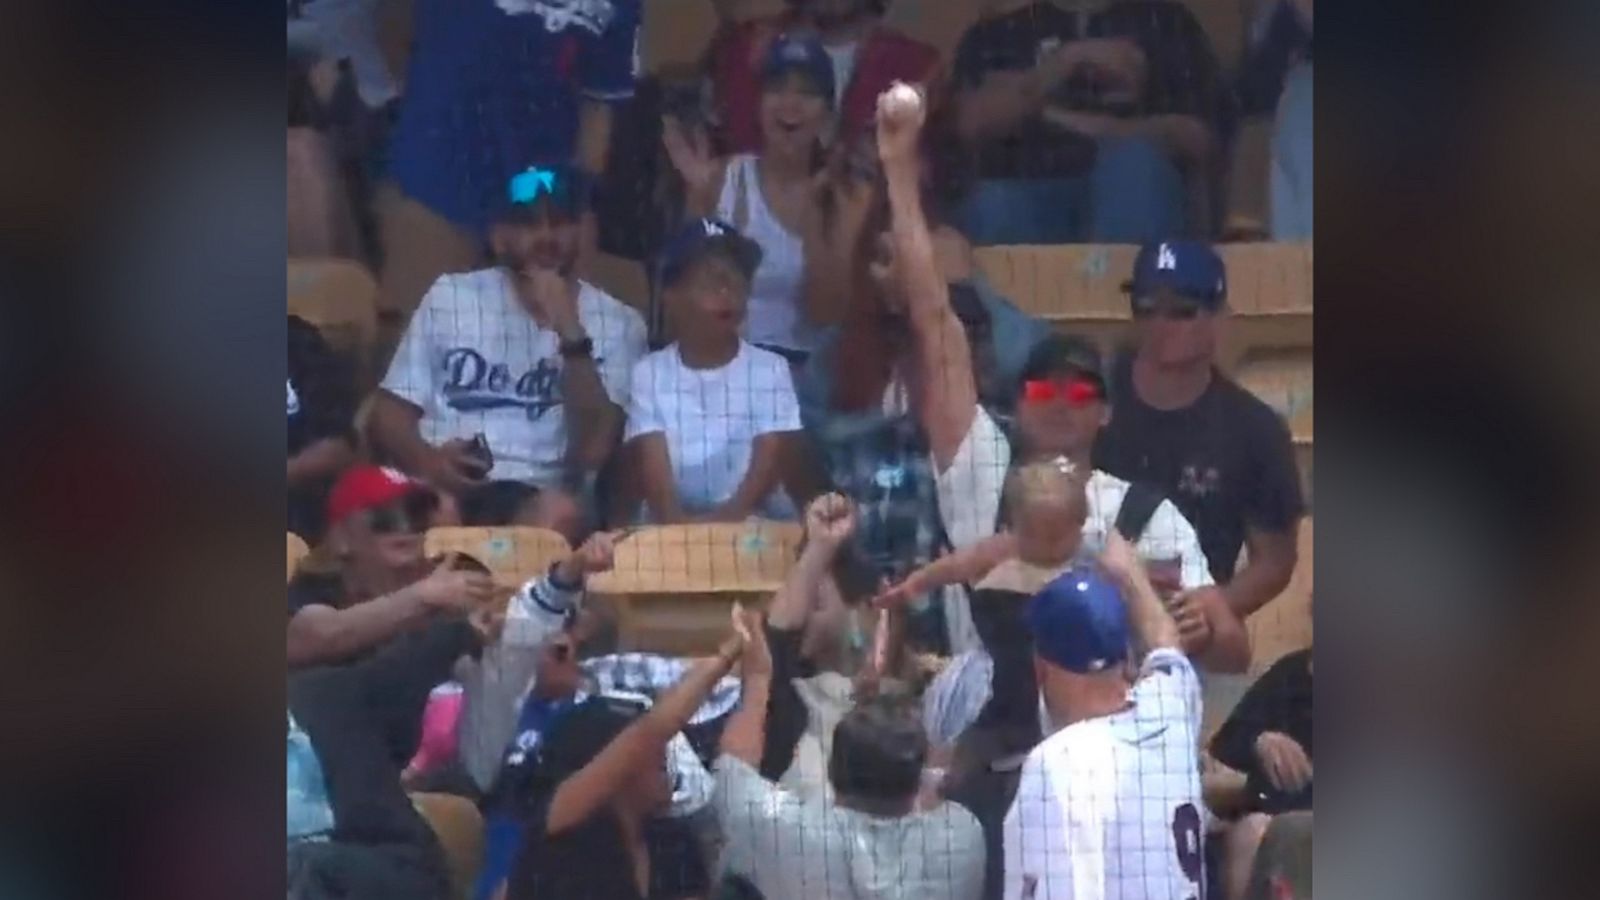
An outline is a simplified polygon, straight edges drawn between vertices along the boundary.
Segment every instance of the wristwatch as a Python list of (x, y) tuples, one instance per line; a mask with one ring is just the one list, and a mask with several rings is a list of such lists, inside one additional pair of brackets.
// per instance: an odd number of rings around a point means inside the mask
[(564, 358), (591, 357), (594, 349), (594, 344), (592, 338), (586, 336), (578, 339), (562, 341), (559, 346), (560, 355)]

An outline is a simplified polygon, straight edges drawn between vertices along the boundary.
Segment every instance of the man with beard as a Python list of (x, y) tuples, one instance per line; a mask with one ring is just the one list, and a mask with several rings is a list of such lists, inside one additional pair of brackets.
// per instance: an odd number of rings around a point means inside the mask
[(495, 267), (440, 277), (433, 285), (410, 323), (371, 410), (372, 436), (378, 448), (402, 469), (459, 498), (466, 525), (527, 524), (555, 528), (577, 544), (584, 530), (582, 506), (587, 489), (618, 443), (633, 365), (645, 350), (646, 330), (641, 314), (574, 274), (585, 193), (574, 168), (534, 166), (512, 178), (489, 233)]

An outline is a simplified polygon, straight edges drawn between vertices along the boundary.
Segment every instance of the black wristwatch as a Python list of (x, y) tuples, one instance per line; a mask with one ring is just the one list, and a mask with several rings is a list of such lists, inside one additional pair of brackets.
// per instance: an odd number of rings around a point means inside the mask
[(592, 338), (586, 336), (578, 339), (562, 341), (559, 346), (560, 355), (564, 358), (589, 357), (593, 356), (594, 344)]

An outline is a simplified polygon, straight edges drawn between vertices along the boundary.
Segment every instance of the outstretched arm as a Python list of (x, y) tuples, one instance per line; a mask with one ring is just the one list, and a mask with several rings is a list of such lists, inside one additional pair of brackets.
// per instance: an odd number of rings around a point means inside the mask
[(682, 729), (720, 680), (740, 657), (746, 642), (742, 609), (736, 608), (735, 617), (740, 623), (738, 630), (726, 640), (716, 656), (699, 661), (673, 688), (658, 698), (650, 711), (631, 724), (589, 763), (561, 784), (554, 794), (547, 813), (546, 830), (548, 834), (558, 834), (583, 822), (614, 797), (640, 767), (658, 764), (669, 740)]
[(894, 585), (874, 600), (880, 606), (897, 605), (949, 585), (976, 582), (1002, 562), (1015, 556), (1015, 537), (1009, 532), (1000, 532), (971, 545), (955, 550), (916, 570), (898, 585)]
[(920, 196), (918, 143), (926, 116), (925, 101), (919, 90), (899, 82), (879, 98), (878, 129), (879, 151), (887, 184), (896, 275), (899, 289), (904, 293), (920, 374), (916, 397), (919, 416), (930, 443), (935, 464), (941, 473), (950, 466), (976, 414), (977, 398), (971, 351), (964, 329), (950, 306), (948, 285), (936, 263), (932, 240)]

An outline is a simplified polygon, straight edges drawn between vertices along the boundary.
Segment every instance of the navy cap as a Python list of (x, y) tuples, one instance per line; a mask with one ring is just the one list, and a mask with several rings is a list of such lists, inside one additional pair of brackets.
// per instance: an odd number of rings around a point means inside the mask
[(1105, 671), (1123, 662), (1128, 654), (1129, 630), (1126, 608), (1119, 589), (1102, 574), (1088, 567), (1074, 567), (1050, 582), (1030, 601), (1027, 611), (1027, 621), (1033, 635), (1036, 654), (1044, 660), (1069, 672), (1089, 674)]
[(504, 221), (530, 218), (541, 200), (547, 200), (566, 213), (576, 215), (582, 211), (586, 200), (587, 177), (579, 170), (568, 164), (558, 163), (544, 166), (531, 166), (510, 178), (496, 208), (496, 217)]
[(782, 77), (791, 71), (799, 71), (811, 80), (831, 108), (835, 98), (835, 79), (832, 61), (819, 39), (811, 36), (786, 34), (780, 36), (771, 42), (762, 64), (761, 73), (763, 83), (769, 83)]
[(1132, 279), (1123, 286), (1129, 291), (1136, 307), (1147, 300), (1156, 289), (1164, 287), (1213, 309), (1222, 305), (1226, 295), (1226, 276), (1224, 264), (1213, 248), (1205, 241), (1175, 240), (1143, 245), (1135, 258)]
[(730, 224), (714, 218), (698, 218), (690, 221), (671, 237), (661, 252), (661, 276), (664, 284), (671, 285), (695, 262), (712, 253), (722, 254), (743, 272), (747, 280), (753, 278), (762, 258), (762, 250), (756, 242), (744, 236)]
[(1083, 337), (1052, 332), (1037, 343), (1030, 352), (1020, 373), (1018, 391), (1026, 381), (1076, 374), (1096, 382), (1104, 394), (1107, 386), (1102, 358), (1098, 346)]

